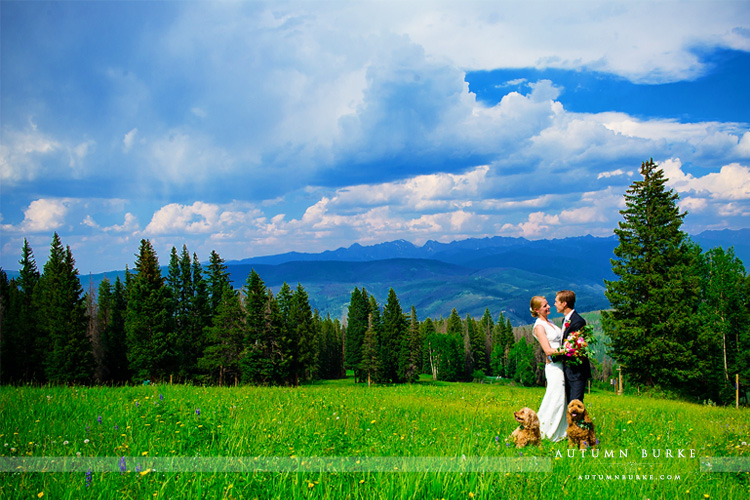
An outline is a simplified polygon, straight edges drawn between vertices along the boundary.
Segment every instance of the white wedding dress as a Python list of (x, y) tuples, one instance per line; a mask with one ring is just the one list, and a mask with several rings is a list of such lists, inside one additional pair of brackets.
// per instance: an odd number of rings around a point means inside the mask
[[(540, 421), (540, 430), (543, 437), (556, 442), (566, 438), (567, 423), (566, 416), (565, 382), (562, 362), (545, 364), (545, 375), (547, 383), (546, 391), (537, 415)], [(534, 325), (534, 330), (538, 324), (543, 326), (550, 345), (553, 349), (558, 349), (562, 342), (562, 330), (555, 325), (538, 318)]]

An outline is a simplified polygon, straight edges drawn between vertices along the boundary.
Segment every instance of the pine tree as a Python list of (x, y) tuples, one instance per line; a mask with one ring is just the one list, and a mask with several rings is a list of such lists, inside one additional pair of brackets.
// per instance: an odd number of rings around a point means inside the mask
[(318, 359), (318, 372), (320, 377), (324, 379), (337, 379), (345, 376), (345, 372), (343, 364), (343, 334), (340, 322), (337, 320), (331, 320), (330, 313), (321, 319), (316, 309), (315, 314), (315, 320), (318, 324), (317, 330), (320, 332), (319, 342), (320, 348), (320, 353)]
[(34, 292), (40, 279), (40, 274), (38, 270), (30, 244), (24, 238), (19, 276), (10, 287), (9, 308), (6, 320), (6, 329), (3, 334), (8, 337), (8, 347), (13, 346), (13, 348), (4, 350), (3, 366), (8, 369), (12, 380), (42, 382), (46, 379), (44, 369), (44, 360), (49, 350), (46, 337), (39, 324), (39, 317), (34, 300)]
[(494, 322), (488, 308), (487, 307), (480, 321), (479, 326), (485, 342), (484, 349), (485, 356), (484, 363), (485, 370), (487, 375), (492, 375), (493, 372), (491, 366), (491, 356), (495, 342), (493, 338), (494, 334)]
[(178, 358), (172, 320), (172, 296), (161, 274), (157, 255), (150, 241), (142, 239), (135, 265), (135, 274), (126, 271), (127, 307), (125, 326), (129, 366), (136, 380), (167, 378), (176, 373)]
[(485, 362), (486, 355), (485, 346), (486, 340), (483, 329), (471, 316), (467, 314), (466, 321), (466, 330), (469, 342), (471, 353), (471, 371), (467, 373), (473, 378), (475, 372), (482, 372), (483, 375), (487, 370), (487, 366)]
[(379, 354), (380, 368), (380, 375), (385, 381), (393, 383), (403, 382), (403, 380), (399, 375), (399, 359), (404, 339), (406, 335), (407, 326), (406, 319), (395, 292), (392, 287), (389, 292), (386, 304), (383, 310), (382, 319), (383, 324), (382, 333), (380, 339), (380, 350)]
[(211, 326), (207, 328), (207, 344), (198, 363), (199, 367), (209, 373), (209, 377), (218, 380), (219, 385), (238, 380), (242, 377), (241, 360), (245, 344), (246, 330), (246, 316), (238, 293), (227, 284), (224, 290)]
[(362, 378), (360, 372), (360, 365), (362, 358), (362, 345), (365, 333), (368, 328), (369, 308), (369, 302), (367, 293), (364, 287), (361, 292), (356, 286), (352, 292), (347, 314), (345, 354), (345, 368), (354, 370), (355, 378), (355, 382), (359, 382)]
[(248, 277), (244, 290), (245, 298), (245, 308), (247, 316), (247, 334), (245, 344), (246, 348), (243, 356), (242, 365), (243, 380), (250, 383), (266, 385), (271, 385), (283, 383), (279, 375), (286, 367), (283, 358), (284, 354), (280, 342), (282, 322), (278, 304), (272, 292), (267, 288), (257, 272), (253, 269)]
[(208, 285), (203, 274), (203, 268), (196, 254), (194, 252), (192, 263), (192, 272), (193, 294), (191, 298), (190, 316), (188, 325), (189, 333), (191, 340), (189, 347), (185, 352), (186, 362), (186, 367), (184, 367), (188, 377), (195, 377), (198, 373), (197, 361), (202, 355), (207, 343), (206, 334), (206, 330), (212, 323), (212, 315)]
[(421, 331), (415, 307), (412, 305), (410, 313), (408, 317), (408, 325), (406, 334), (402, 342), (401, 351), (399, 362), (399, 376), (400, 380), (410, 383), (418, 381), (421, 366), (422, 348), (423, 340), (421, 336)]
[(130, 378), (127, 356), (127, 345), (125, 331), (125, 318), (127, 310), (124, 287), (121, 280), (117, 276), (114, 287), (106, 277), (100, 284), (98, 292), (98, 305), (96, 327), (99, 338), (99, 349), (97, 359), (97, 379), (103, 381), (124, 382)]
[(209, 261), (206, 282), (210, 299), (210, 316), (215, 315), (223, 296), (225, 287), (231, 286), (231, 278), (224, 260), (220, 257), (218, 253), (212, 250)]
[(276, 369), (279, 373), (279, 377), (283, 380), (285, 385), (290, 385), (295, 386), (299, 385), (298, 361), (300, 342), (298, 330), (292, 318), (294, 303), (292, 290), (288, 284), (284, 281), (276, 297), (280, 315), (281, 324), (279, 333), (280, 353), (280, 359), (277, 363)]
[(361, 353), (360, 369), (363, 377), (366, 380), (369, 387), (373, 381), (378, 381), (383, 379), (379, 372), (381, 365), (379, 356), (381, 351), (377, 331), (373, 324), (373, 313), (368, 319), (368, 327), (364, 335)]
[(365, 295), (365, 292), (363, 288), (363, 295), (367, 301), (367, 310), (369, 311), (368, 322), (368, 328), (372, 330), (373, 334), (377, 340), (378, 349), (377, 354), (378, 365), (375, 371), (374, 381), (378, 383), (388, 383), (389, 381), (382, 372), (382, 358), (381, 360), (382, 345), (381, 338), (382, 340), (384, 326), (381, 312), (381, 308), (373, 295)]
[(445, 362), (448, 373), (450, 373), (450, 380), (464, 380), (466, 377), (466, 342), (464, 336), (464, 324), (454, 307), (446, 323), (446, 333), (448, 340), (446, 346), (450, 353)]
[(190, 256), (186, 246), (184, 244), (180, 256), (174, 246), (171, 250), (170, 261), (166, 283), (170, 292), (171, 301), (172, 323), (174, 343), (176, 370), (176, 375), (184, 381), (194, 369), (197, 359), (193, 347), (195, 341), (191, 327), (193, 299), (194, 294)]
[(11, 284), (6, 272), (0, 267), (0, 384), (7, 382), (12, 379), (14, 370), (9, 371), (10, 366), (6, 366), (9, 353), (18, 356), (16, 350), (18, 345), (16, 339), (8, 336), (8, 325), (12, 324), (9, 320), (8, 316), (11, 297), (11, 287), (15, 287), (15, 283)]
[(666, 180), (652, 160), (642, 164), (640, 172), (644, 180), (635, 181), (625, 194), (626, 208), (620, 212), (623, 218), (615, 232), (619, 239), (612, 262), (612, 269), (618, 280), (606, 282), (606, 293), (613, 310), (603, 313), (604, 332), (611, 338), (611, 356), (623, 365), (631, 381), (638, 384), (655, 385), (679, 391), (697, 387), (696, 383), (700, 380), (697, 339), (700, 330), (697, 315), (690, 313), (697, 311), (699, 303), (699, 279), (695, 271), (695, 262), (700, 252), (680, 229), (685, 213), (680, 213), (676, 203), (678, 195), (665, 187)]
[[(40, 338), (37, 323), (37, 315), (34, 310), (33, 291), (39, 279), (39, 275), (30, 245), (24, 238), (19, 276), (3, 283), (2, 322), (0, 326), (0, 364), (2, 370), (0, 377), (1, 382), (43, 381), (43, 355), (48, 349), (37, 350), (36, 341)], [(7, 273), (3, 275), (7, 281)]]
[(317, 378), (317, 359), (319, 355), (318, 342), (312, 310), (309, 301), (309, 297), (300, 282), (292, 295), (292, 306), (288, 316), (290, 325), (293, 332), (292, 340), (296, 345), (291, 345), (292, 357), (292, 366), (290, 383), (296, 386), (302, 381), (309, 381)]
[(69, 247), (64, 248), (59, 236), (55, 232), (51, 246), (50, 255), (34, 291), (34, 300), (40, 323), (41, 337), (49, 348), (43, 362), (46, 379), (54, 383), (86, 383), (92, 380), (94, 367), (91, 340), (87, 336), (88, 321), (85, 298), (73, 257)]

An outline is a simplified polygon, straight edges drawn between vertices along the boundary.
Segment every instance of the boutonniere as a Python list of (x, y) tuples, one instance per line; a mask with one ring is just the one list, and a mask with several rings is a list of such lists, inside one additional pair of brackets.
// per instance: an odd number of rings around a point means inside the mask
[(570, 321), (568, 320), (564, 322), (564, 328), (568, 328), (570, 325)]

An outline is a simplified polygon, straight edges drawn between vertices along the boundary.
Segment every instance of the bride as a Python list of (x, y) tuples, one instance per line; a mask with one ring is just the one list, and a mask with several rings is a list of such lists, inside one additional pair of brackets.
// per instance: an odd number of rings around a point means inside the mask
[(562, 362), (551, 362), (550, 356), (560, 354), (559, 350), (562, 340), (562, 330), (547, 319), (551, 308), (546, 299), (540, 296), (533, 296), (530, 302), (530, 310), (533, 317), (537, 318), (533, 328), (533, 336), (537, 339), (545, 353), (545, 375), (547, 382), (546, 391), (537, 415), (540, 422), (540, 429), (542, 436), (556, 442), (565, 438), (567, 426), (566, 417), (565, 382)]

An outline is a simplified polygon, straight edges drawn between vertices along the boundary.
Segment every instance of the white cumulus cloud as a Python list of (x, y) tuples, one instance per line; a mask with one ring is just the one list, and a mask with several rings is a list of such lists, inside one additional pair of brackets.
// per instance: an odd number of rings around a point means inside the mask
[(70, 200), (64, 199), (38, 199), (31, 202), (28, 207), (24, 210), (24, 219), (18, 226), (8, 225), (2, 225), (3, 231), (14, 233), (37, 233), (54, 231), (61, 227), (64, 223), (69, 210)]

